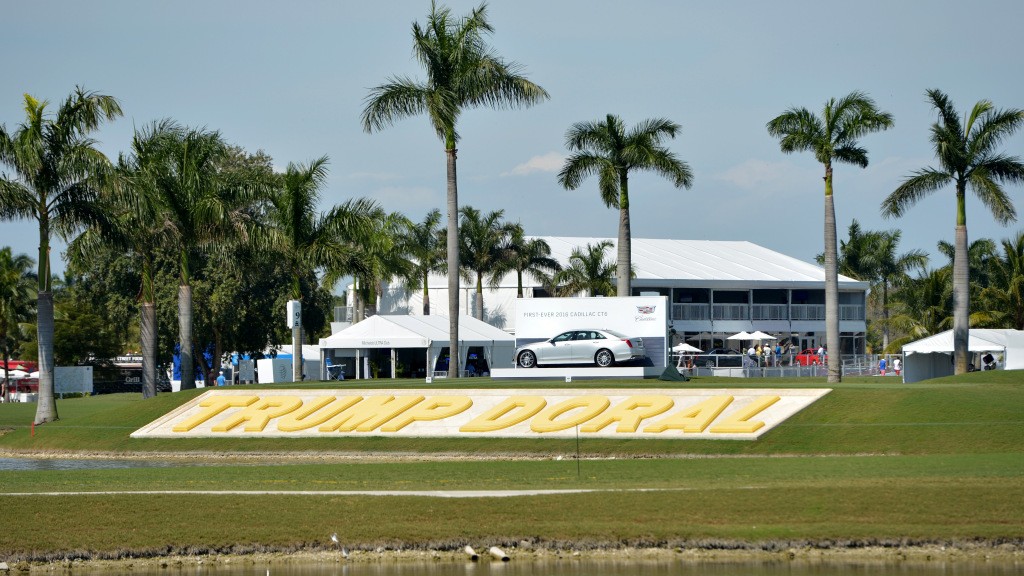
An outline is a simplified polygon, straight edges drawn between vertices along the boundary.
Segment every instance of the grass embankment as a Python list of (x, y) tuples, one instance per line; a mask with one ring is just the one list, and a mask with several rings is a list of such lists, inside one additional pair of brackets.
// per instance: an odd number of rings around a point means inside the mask
[[(632, 440), (585, 439), (581, 443), (582, 463), (574, 461), (575, 441), (487, 439), (404, 439), (344, 436), (330, 439), (243, 439), (131, 440), (127, 435), (195, 395), (187, 392), (144, 401), (132, 395), (59, 401), (60, 421), (29, 431), (34, 405), (0, 405), (0, 450), (147, 452), (283, 452), (466, 453), (494, 459), (463, 461), (385, 461), (231, 465), (119, 470), (6, 472), (0, 476), (5, 492), (133, 490), (353, 490), (572, 488), (608, 490), (594, 493), (506, 498), (441, 499), (405, 496), (185, 495), (0, 496), (0, 559), (100, 554), (160, 554), (174, 551), (284, 549), (321, 546), (334, 531), (351, 547), (397, 546), (444, 547), (486, 542), (687, 544), (809, 542), (1011, 542), (1019, 550), (1024, 539), (1024, 373), (986, 372), (910, 385), (879, 378), (847, 379), (835, 390), (757, 441)], [(824, 381), (734, 381), (703, 378), (684, 385), (690, 387), (824, 387)], [(662, 381), (589, 383), (593, 387), (668, 387)], [(374, 382), (389, 387), (423, 387), (417, 382)], [(507, 459), (508, 454), (538, 456), (521, 460)], [(479, 380), (464, 383), (467, 388), (489, 385)]]

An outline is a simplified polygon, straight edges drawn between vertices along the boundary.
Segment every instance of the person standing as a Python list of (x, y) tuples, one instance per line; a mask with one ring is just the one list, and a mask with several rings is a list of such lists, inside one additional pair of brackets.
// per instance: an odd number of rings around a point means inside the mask
[(887, 362), (885, 357), (883, 356), (879, 361), (879, 372), (881, 376), (885, 376), (886, 374)]
[(900, 376), (901, 372), (902, 364), (901, 359), (898, 357), (892, 361), (892, 367), (894, 371), (896, 376)]
[(216, 379), (216, 384), (219, 388), (226, 385), (226, 378), (225, 378), (223, 370), (221, 370), (218, 375)]

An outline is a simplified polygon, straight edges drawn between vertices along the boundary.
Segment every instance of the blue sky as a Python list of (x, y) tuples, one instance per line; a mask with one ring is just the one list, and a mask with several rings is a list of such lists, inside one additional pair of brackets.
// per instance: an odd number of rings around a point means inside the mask
[[(823, 248), (823, 172), (810, 153), (784, 155), (764, 125), (792, 105), (819, 111), (826, 100), (861, 89), (895, 117), (895, 128), (863, 138), (871, 162), (867, 170), (841, 164), (834, 172), (839, 238), (854, 218), (867, 230), (902, 229), (902, 250), (921, 249), (933, 255), (933, 266), (946, 264), (934, 247), (939, 240), (953, 240), (953, 188), (934, 193), (899, 220), (880, 217), (879, 204), (912, 170), (935, 164), (928, 131), (935, 117), (923, 94), (930, 87), (946, 91), (962, 113), (984, 98), (1001, 108), (1024, 107), (1020, 58), (1024, 44), (1019, 28), (1024, 7), (1020, 1), (799, 1), (661, 2), (496, 0), (489, 5), (493, 48), (552, 94), (548, 102), (521, 111), (470, 110), (460, 119), (459, 203), (485, 210), (505, 209), (506, 219), (521, 222), (529, 235), (615, 237), (618, 217), (599, 200), (596, 179), (571, 192), (560, 188), (555, 177), (565, 155), (564, 134), (571, 124), (615, 114), (631, 125), (649, 117), (667, 117), (683, 127), (669, 147), (690, 164), (695, 176), (693, 189), (676, 189), (657, 176), (638, 174), (631, 179), (633, 237), (747, 240), (810, 262)], [(278, 168), (328, 155), (331, 161), (323, 208), (353, 197), (369, 197), (416, 220), (445, 203), (444, 149), (424, 117), (409, 118), (379, 133), (365, 134), (358, 120), (368, 91), (394, 74), (424, 78), (411, 54), (411, 23), (426, 19), (429, 0), (378, 2), (302, 1), (48, 1), (4, 3), (0, 10), (0, 122), (12, 131), (21, 120), (24, 92), (58, 105), (77, 84), (119, 98), (126, 115), (95, 134), (111, 158), (128, 147), (134, 127), (168, 116), (183, 124), (219, 130), (231, 143), (270, 154)], [(1024, 225), (999, 226), (976, 200), (968, 204), (969, 238), (1014, 236)], [(2, 222), (0, 244), (35, 256), (39, 239), (33, 222)], [(1006, 153), (1024, 155), (1024, 133), (1005, 142)], [(479, 2), (452, 0), (445, 4), (463, 15)], [(1008, 190), (1019, 210), (1024, 211), (1020, 186)]]

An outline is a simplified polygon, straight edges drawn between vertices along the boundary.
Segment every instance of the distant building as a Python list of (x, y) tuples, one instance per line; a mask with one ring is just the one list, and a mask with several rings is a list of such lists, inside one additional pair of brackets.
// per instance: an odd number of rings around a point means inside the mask
[[(823, 268), (746, 241), (681, 240), (632, 238), (632, 261), (637, 275), (632, 282), (632, 295), (666, 295), (671, 306), (670, 321), (677, 340), (696, 343), (703, 349), (734, 344), (725, 340), (726, 336), (742, 331), (762, 331), (802, 349), (825, 345), (825, 285)], [(866, 342), (865, 302), (869, 284), (839, 275), (840, 350), (842, 354), (864, 353)], [(517, 288), (515, 273), (505, 276), (496, 289), (484, 288), (484, 321), (514, 334), (514, 310)], [(387, 288), (377, 307), (381, 314), (422, 314), (422, 292), (394, 285)], [(614, 244), (607, 254), (614, 261), (616, 238), (541, 237), (550, 245), (553, 258), (565, 265), (573, 249), (606, 240)], [(447, 315), (447, 277), (432, 276), (429, 281), (431, 314)], [(524, 273), (524, 298), (551, 297), (535, 278)], [(460, 302), (463, 314), (474, 315), (476, 296), (474, 287), (462, 285)], [(347, 321), (350, 310), (336, 309), (336, 322)]]

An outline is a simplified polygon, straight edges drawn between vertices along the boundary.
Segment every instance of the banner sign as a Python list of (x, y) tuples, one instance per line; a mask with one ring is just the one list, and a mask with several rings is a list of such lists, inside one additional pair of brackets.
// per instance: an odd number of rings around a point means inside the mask
[(577, 329), (610, 329), (629, 337), (642, 337), (648, 356), (654, 366), (665, 367), (667, 362), (666, 339), (668, 328), (668, 299), (664, 296), (638, 296), (630, 297), (527, 298), (517, 299), (515, 313), (516, 347), (551, 338), (565, 331)]
[(210, 390), (133, 433), (132, 438), (257, 437), (318, 437), (366, 435), (398, 437), (572, 437), (698, 439), (755, 439), (826, 394), (831, 389), (534, 389), (294, 390), (219, 389)]

